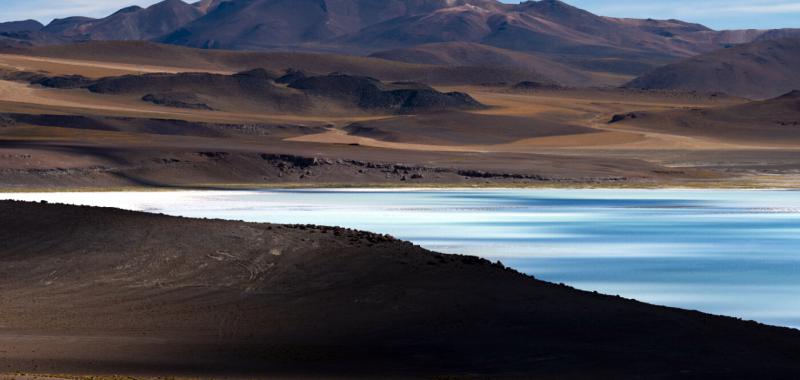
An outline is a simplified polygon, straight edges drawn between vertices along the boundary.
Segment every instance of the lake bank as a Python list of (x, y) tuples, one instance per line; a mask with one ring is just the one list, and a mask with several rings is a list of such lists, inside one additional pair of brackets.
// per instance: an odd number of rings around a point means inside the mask
[(386, 236), (347, 229), (304, 225), (262, 224), (174, 217), (114, 209), (0, 201), (0, 287), (4, 288), (0, 310), (14, 310), (0, 315), (0, 344), (15, 348), (0, 355), (0, 367), (31, 373), (217, 378), (283, 377), (288, 378), (500, 378), (621, 379), (695, 377), (707, 379), (754, 378), (793, 379), (800, 373), (800, 332), (696, 312), (649, 305), (619, 297), (601, 295), (536, 280), (496, 263), (474, 257), (438, 254)]
[(688, 308), (787, 326), (800, 326), (800, 309), (792, 307), (800, 289), (796, 274), (800, 267), (800, 257), (794, 254), (800, 245), (800, 203), (794, 191), (701, 190), (479, 190), (315, 189), (309, 190), (163, 192), (159, 193), (138, 192), (81, 194), (71, 193), (17, 194), (14, 198), (122, 208), (182, 216), (296, 224), (334, 225), (391, 234), (439, 252), (475, 255), (501, 261), (514, 268), (546, 280), (660, 304)]

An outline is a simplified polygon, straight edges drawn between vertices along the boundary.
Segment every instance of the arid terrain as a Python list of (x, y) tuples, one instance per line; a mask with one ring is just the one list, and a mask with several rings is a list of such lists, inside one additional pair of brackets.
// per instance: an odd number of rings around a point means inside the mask
[[(166, 0), (146, 7), (130, 6), (100, 18), (77, 15), (55, 19), (0, 22), (0, 192), (331, 187), (596, 187), (799, 188), (800, 176), (800, 28), (720, 30), (681, 20), (630, 19), (597, 15), (557, 0), (527, 1), (515, 4), (488, 0)], [(275, 225), (180, 218), (110, 209), (0, 201), (0, 380), (161, 378), (712, 379), (800, 379), (800, 331), (660, 306), (540, 281), (497, 263), (473, 257), (437, 254), (393, 237), (335, 227)]]
[[(782, 107), (779, 121), (769, 111), (741, 120), (756, 133), (742, 134), (732, 127), (661, 128), (652, 123), (609, 123), (617, 115), (646, 114), (680, 123), (682, 112), (724, 113), (728, 110), (758, 107), (758, 103), (722, 94), (625, 89), (565, 87), (531, 81), (478, 85), (461, 68), (437, 65), (441, 77), (416, 77), (425, 67), (373, 58), (341, 57), (340, 61), (310, 59), (307, 53), (251, 53), (204, 51), (138, 42), (103, 42), (77, 45), (36, 48), (0, 55), (0, 140), (0, 182), (5, 189), (157, 186), (164, 187), (433, 185), (618, 186), (795, 186), (800, 166), (795, 123), (800, 117), (797, 106)], [(128, 54), (114, 59), (116, 51)]]
[(0, 201), (0, 369), (16, 373), (157, 376), (329, 378), (482, 378), (639, 379), (748, 379), (764, 375), (772, 379), (793, 379), (800, 370), (800, 331), (658, 306), (542, 282), (480, 258), (436, 254), (387, 236), (331, 227), (253, 224), (229, 221), (186, 219), (118, 210)]

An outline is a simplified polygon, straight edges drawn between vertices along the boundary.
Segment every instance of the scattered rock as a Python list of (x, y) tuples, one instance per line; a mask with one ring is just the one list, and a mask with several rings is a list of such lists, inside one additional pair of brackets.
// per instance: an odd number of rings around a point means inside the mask
[(213, 110), (208, 104), (199, 102), (196, 95), (185, 93), (157, 93), (155, 94), (147, 94), (141, 98), (143, 101), (155, 104), (169, 107), (189, 109), (208, 110)]
[(637, 114), (633, 113), (629, 113), (625, 114), (617, 114), (613, 115), (611, 119), (607, 124), (611, 124), (623, 121), (627, 119), (635, 119), (638, 117)]
[(522, 91), (545, 90), (549, 90), (560, 89), (561, 87), (557, 84), (537, 82), (533, 81), (523, 81), (514, 85), (512, 89)]

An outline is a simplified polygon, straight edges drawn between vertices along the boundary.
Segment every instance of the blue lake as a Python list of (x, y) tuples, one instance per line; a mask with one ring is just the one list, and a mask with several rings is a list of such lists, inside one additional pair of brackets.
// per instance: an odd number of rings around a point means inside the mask
[(469, 254), (502, 261), (506, 265), (545, 280), (649, 302), (756, 320), (761, 322), (800, 328), (800, 191), (697, 190), (305, 190), (274, 191), (74, 193), (0, 194), (0, 198), (22, 199), (116, 207), (192, 217), (208, 217), (262, 222), (338, 225), (394, 235), (439, 252)]

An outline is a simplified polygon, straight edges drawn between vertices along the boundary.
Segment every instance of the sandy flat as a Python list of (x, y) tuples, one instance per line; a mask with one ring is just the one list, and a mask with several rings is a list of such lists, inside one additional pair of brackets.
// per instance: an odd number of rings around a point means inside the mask
[(451, 146), (392, 142), (384, 141), (372, 138), (348, 135), (345, 131), (337, 129), (332, 129), (324, 133), (295, 137), (286, 139), (286, 141), (350, 145), (353, 144), (363, 146), (391, 149), (442, 152), (486, 152), (486, 148), (479, 146)]
[[(194, 71), (198, 70), (188, 67), (160, 66), (88, 61), (83, 61), (45, 57), (26, 56), (7, 54), (0, 54), (0, 67), (11, 68), (22, 71), (41, 71), (59, 75), (77, 74), (94, 78), (106, 76), (114, 76), (132, 74), (154, 73), (158, 72), (171, 73)], [(226, 71), (218, 71), (202, 70), (207, 72), (230, 73)]]

